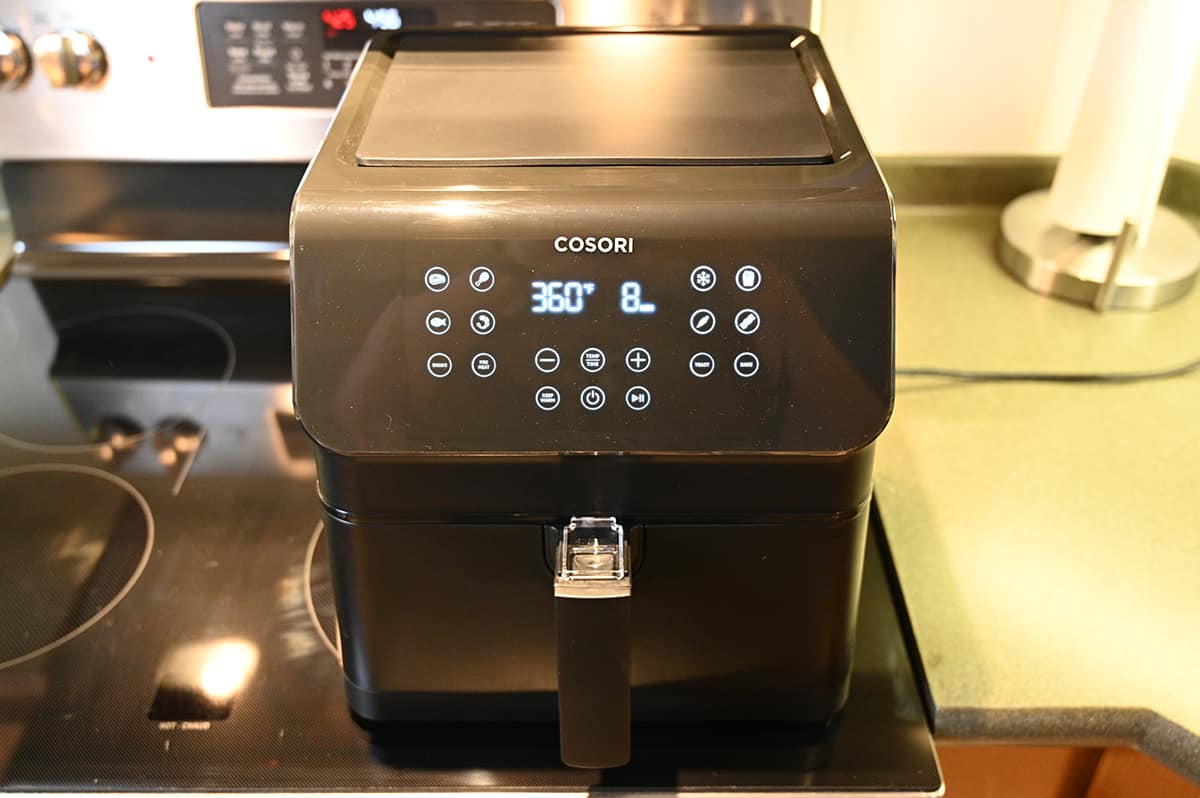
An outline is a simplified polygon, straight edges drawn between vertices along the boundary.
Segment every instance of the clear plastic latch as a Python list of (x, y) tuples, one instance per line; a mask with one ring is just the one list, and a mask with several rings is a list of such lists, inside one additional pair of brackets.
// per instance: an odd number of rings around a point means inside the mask
[(628, 564), (628, 550), (623, 527), (612, 517), (574, 517), (563, 530), (556, 554), (554, 593), (557, 598), (616, 598), (629, 596), (631, 592), (631, 579)]

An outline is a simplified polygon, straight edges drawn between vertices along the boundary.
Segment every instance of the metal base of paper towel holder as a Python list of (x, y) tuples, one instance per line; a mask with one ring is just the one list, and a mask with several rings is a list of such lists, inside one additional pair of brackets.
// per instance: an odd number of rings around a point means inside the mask
[(1054, 224), (1049, 215), (1049, 190), (1041, 190), (1024, 195), (1012, 201), (1002, 212), (999, 245), (999, 259), (1006, 269), (1031, 290), (1085, 304), (1100, 310), (1108, 308), (1152, 309), (1184, 296), (1195, 282), (1200, 263), (1200, 234), (1186, 218), (1162, 205), (1157, 209), (1148, 241), (1142, 246), (1128, 249), (1111, 280), (1109, 274), (1116, 250), (1121, 244), (1121, 238), (1083, 235)]

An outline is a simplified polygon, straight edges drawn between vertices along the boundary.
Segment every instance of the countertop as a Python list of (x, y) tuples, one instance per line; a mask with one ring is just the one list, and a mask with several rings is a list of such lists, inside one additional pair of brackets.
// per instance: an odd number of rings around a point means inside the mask
[[(1200, 781), (1200, 372), (1186, 377), (1128, 385), (970, 384), (936, 379), (898, 378), (894, 417), (879, 443), (876, 470), (878, 503), (927, 679), (937, 735), (944, 738), (1135, 744), (1193, 780)], [(1153, 312), (1113, 312), (1105, 315), (1029, 292), (1000, 268), (993, 255), (1003, 197), (1019, 194), (1022, 181), (994, 166), (979, 173), (884, 164), (898, 201), (897, 365), (903, 367), (1055, 371), (1138, 370), (1176, 365), (1200, 357), (1200, 288), (1175, 304)], [(1035, 184), (1047, 171), (1025, 168), (1023, 175)]]

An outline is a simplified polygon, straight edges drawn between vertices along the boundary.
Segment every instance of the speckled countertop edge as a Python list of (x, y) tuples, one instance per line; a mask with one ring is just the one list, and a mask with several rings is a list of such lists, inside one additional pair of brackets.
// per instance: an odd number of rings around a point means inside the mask
[[(943, 392), (936, 386), (915, 386), (901, 381), (893, 423), (880, 441), (877, 478), (880, 508), (927, 680), (936, 734), (944, 739), (1087, 745), (1135, 745), (1194, 781), (1200, 782), (1200, 726), (1180, 724), (1169, 706), (1139, 701), (1138, 673), (1124, 681), (1109, 674), (1089, 684), (1089, 674), (1056, 682), (1052, 658), (1024, 657), (1020, 618), (1003, 618), (998, 624), (985, 609), (996, 594), (968, 583), (944, 592), (930, 583), (953, 581), (972, 532), (956, 522), (969, 523), (968, 499), (947, 496), (946, 486), (986, 492), (991, 484), (986, 463), (969, 470), (976, 479), (963, 487), (950, 476), (955, 458), (969, 459), (974, 437), (1009, 408), (1061, 424), (1055, 405), (1103, 406), (1099, 417), (1112, 417), (1119, 396), (1080, 393), (1088, 388), (964, 386)], [(1200, 290), (1159, 314), (1124, 314), (1102, 322), (1085, 310), (1026, 292), (996, 266), (993, 253), (998, 212), (1009, 199), (1050, 184), (1054, 159), (1005, 158), (963, 159), (882, 159), (899, 208), (897, 364), (1058, 370), (1148, 368), (1178, 361), (1200, 350)], [(1163, 678), (1176, 680), (1179, 695), (1200, 694), (1200, 628), (1181, 628), (1183, 657), (1163, 665)], [(1195, 219), (1200, 208), (1200, 166), (1176, 162), (1165, 186), (1162, 201)], [(1184, 536), (1181, 557), (1200, 550), (1188, 539), (1200, 536), (1200, 529), (1184, 520), (1193, 498), (1180, 494), (1176, 516), (1169, 507), (1154, 531)], [(1006, 323), (987, 323), (989, 313), (1027, 314), (1042, 346), (1020, 349)], [(1071, 530), (1068, 522), (1055, 528), (1057, 553), (1070, 552), (1072, 543), (1086, 561), (1090, 530)], [(946, 328), (954, 338), (980, 338), (970, 346), (934, 334), (939, 300), (959, 316)], [(1020, 584), (1022, 567), (1035, 574), (1049, 566), (1032, 558), (1024, 562), (996, 562), (1012, 571), (1008, 581)], [(1128, 401), (1154, 403), (1173, 388), (1160, 384), (1146, 390), (1132, 386)], [(1029, 556), (1046, 555), (1046, 544), (1028, 544), (1014, 528), (1015, 547)], [(1050, 448), (1071, 443), (1072, 431), (1059, 429), (1047, 436)], [(1175, 406), (1173, 423), (1200, 427), (1200, 420)], [(1120, 471), (1120, 462), (1093, 462), (1080, 467)], [(1035, 481), (1052, 483), (1063, 471), (1048, 467)], [(1183, 456), (1177, 465), (1200, 477), (1194, 461)], [(1052, 602), (1054, 579), (1036, 586)], [(1196, 701), (1183, 700), (1183, 714), (1194, 718)], [(1084, 671), (1097, 667), (1080, 651)], [(1014, 672), (1028, 679), (1028, 684), (1012, 684)], [(1158, 344), (1172, 337), (1183, 341), (1180, 346)], [(963, 303), (977, 303), (978, 311), (961, 311)], [(1019, 519), (1024, 509), (1014, 502), (1012, 516)], [(1062, 488), (1069, 493), (1072, 478), (1062, 478)], [(1180, 598), (1196, 602), (1199, 589)], [(938, 603), (969, 608), (945, 611)], [(994, 468), (1006, 468), (1002, 453)]]

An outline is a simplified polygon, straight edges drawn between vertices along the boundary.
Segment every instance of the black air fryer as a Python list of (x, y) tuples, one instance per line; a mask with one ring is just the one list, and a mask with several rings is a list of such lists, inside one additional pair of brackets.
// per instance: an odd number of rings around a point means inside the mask
[(396, 33), (370, 45), (295, 200), (291, 225), (295, 406), (315, 448), (333, 566), (347, 693), (354, 714), (377, 723), (558, 721), (563, 762), (579, 767), (618, 767), (630, 758), (630, 723), (827, 723), (846, 701), (871, 485), (873, 443), (887, 422), (893, 399), (894, 224), (889, 193), (858, 132), (816, 37), (795, 29), (621, 31), (561, 30)]

